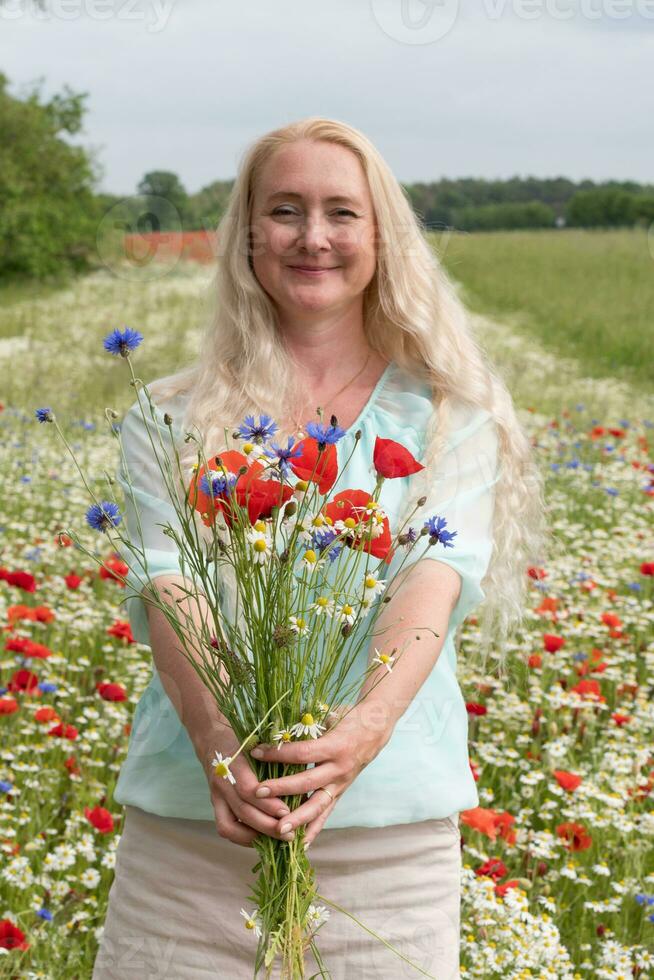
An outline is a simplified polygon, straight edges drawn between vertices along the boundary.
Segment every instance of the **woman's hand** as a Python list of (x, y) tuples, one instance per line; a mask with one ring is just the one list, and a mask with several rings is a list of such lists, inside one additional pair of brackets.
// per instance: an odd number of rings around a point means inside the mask
[[(314, 767), (303, 772), (278, 778), (266, 779), (255, 787), (255, 798), (272, 800), (276, 797), (300, 795), (313, 791), (313, 795), (288, 815), (275, 822), (278, 832), (293, 830), (306, 823), (304, 838), (306, 847), (316, 838), (340, 796), (351, 784), (367, 764), (379, 753), (390, 737), (391, 731), (386, 724), (366, 710), (365, 701), (351, 707), (344, 718), (318, 738), (293, 741), (276, 746), (259, 746), (249, 751), (258, 760), (291, 764), (304, 764), (315, 763)], [(325, 786), (334, 800), (327, 793), (321, 791)]]
[(236, 754), (239, 744), (230, 728), (231, 738), (221, 734), (218, 746), (215, 741), (211, 748), (207, 747), (201, 752), (201, 759), (208, 779), (217, 832), (222, 837), (242, 846), (251, 847), (260, 832), (279, 839), (292, 840), (295, 832), (280, 833), (279, 828), (279, 819), (290, 813), (288, 806), (279, 799), (259, 799), (254, 795), (259, 783), (246, 757), (241, 753), (229, 764), (229, 768), (236, 781), (233, 785), (230, 780), (216, 774), (212, 765), (216, 749), (225, 757)]

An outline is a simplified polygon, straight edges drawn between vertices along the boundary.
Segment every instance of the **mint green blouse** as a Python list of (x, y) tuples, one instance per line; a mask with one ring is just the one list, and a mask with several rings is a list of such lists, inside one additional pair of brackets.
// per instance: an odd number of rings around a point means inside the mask
[[(455, 629), (485, 597), (480, 584), (491, 557), (494, 486), (499, 476), (497, 428), (490, 412), (455, 400), (450, 410), (447, 447), (434, 474), (426, 504), (411, 521), (416, 530), (433, 514), (447, 518), (449, 530), (457, 530), (452, 547), (432, 546), (423, 557), (443, 562), (456, 570), (461, 578), (461, 590), (440, 656), (426, 680), (397, 723), (389, 741), (338, 800), (324, 827), (381, 826), (440, 818), (480, 805), (468, 758), (468, 717), (456, 674)], [(214, 820), (207, 779), (188, 734), (163, 687), (153, 661), (153, 676), (136, 706), (128, 748), (114, 792), (115, 800), (162, 816)], [(361, 413), (337, 445), (339, 471), (351, 453), (358, 428), (363, 435), (338, 487), (374, 490), (373, 446), (377, 435), (399, 441), (421, 462), (424, 455), (427, 423), (433, 410), (428, 384), (390, 362)], [(140, 517), (150, 576), (180, 571), (174, 542), (162, 533), (161, 523), (177, 524), (175, 513), (169, 501), (162, 499), (161, 481), (137, 404), (126, 413), (122, 427), (123, 446)], [(411, 477), (384, 481), (379, 499), (394, 532), (407, 500), (418, 501)], [(133, 633), (138, 642), (150, 643), (144, 602), (135, 594), (126, 600)], [(403, 569), (420, 558), (425, 547), (421, 541), (407, 557), (401, 546), (382, 576), (390, 580), (404, 559)], [(184, 409), (184, 395), (157, 404), (162, 416), (167, 411), (181, 425)], [(125, 516), (127, 533), (139, 544), (135, 507), (126, 491)], [(368, 661), (365, 643), (353, 668), (353, 676), (360, 676)], [(127, 492), (126, 474), (119, 469), (118, 480)], [(131, 571), (127, 580), (135, 587), (139, 576)]]

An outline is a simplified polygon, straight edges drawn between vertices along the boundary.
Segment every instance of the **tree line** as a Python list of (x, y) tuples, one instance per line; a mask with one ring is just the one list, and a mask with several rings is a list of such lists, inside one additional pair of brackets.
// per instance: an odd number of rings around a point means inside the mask
[[(105, 226), (107, 217), (120, 210), (120, 221), (114, 225), (125, 232), (214, 230), (225, 211), (234, 180), (216, 180), (194, 193), (188, 192), (177, 174), (163, 169), (146, 173), (128, 198), (98, 191), (101, 167), (93, 152), (69, 140), (81, 132), (88, 94), (73, 93), (69, 88), (49, 99), (43, 99), (39, 85), (21, 96), (9, 94), (7, 77), (0, 71), (0, 241), (0, 276), (42, 278), (64, 272), (87, 270), (97, 264), (99, 230)], [(563, 178), (513, 177), (502, 181), (471, 177), (401, 185), (425, 230), (455, 229), (463, 232), (570, 227), (603, 228), (647, 226), (654, 221), (654, 185), (632, 181), (578, 182)]]

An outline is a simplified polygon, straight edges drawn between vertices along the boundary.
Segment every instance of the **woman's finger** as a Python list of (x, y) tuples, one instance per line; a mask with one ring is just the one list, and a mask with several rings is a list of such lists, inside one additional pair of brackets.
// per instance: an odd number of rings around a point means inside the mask
[[(293, 831), (298, 827), (311, 821), (315, 820), (335, 804), (335, 799), (333, 802), (328, 793), (316, 790), (308, 800), (290, 813), (288, 817), (285, 817), (278, 821), (278, 828), (280, 832)], [(330, 788), (333, 796), (335, 794), (334, 790)]]
[(314, 841), (323, 827), (328, 817), (334, 808), (336, 801), (333, 801), (313, 820), (306, 824), (304, 834), (304, 844), (305, 848)]
[(236, 844), (247, 847), (252, 847), (258, 833), (244, 823), (239, 823), (225, 800), (216, 794), (213, 799), (216, 827), (218, 835)]
[(285, 802), (277, 798), (278, 794), (269, 794), (270, 798), (256, 798), (255, 791), (260, 785), (255, 774), (251, 769), (247, 761), (243, 760), (243, 764), (234, 765), (233, 774), (236, 779), (236, 783), (232, 784), (221, 776), (212, 775), (211, 780), (219, 791), (222, 785), (232, 787), (242, 801), (248, 802), (270, 816), (277, 818), (291, 812)]
[(260, 798), (259, 795), (264, 788), (269, 790), (268, 796), (299, 796), (317, 789), (342, 775), (337, 766), (331, 762), (327, 762), (293, 775), (263, 780), (257, 787), (255, 791), (255, 798)]

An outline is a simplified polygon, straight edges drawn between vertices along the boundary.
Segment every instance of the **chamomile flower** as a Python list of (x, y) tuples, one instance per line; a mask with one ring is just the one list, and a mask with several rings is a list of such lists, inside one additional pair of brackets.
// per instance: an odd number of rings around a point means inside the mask
[(319, 566), (319, 560), (316, 552), (312, 549), (306, 549), (300, 564), (310, 571), (312, 571)]
[(331, 617), (334, 611), (334, 599), (319, 595), (309, 608), (318, 616), (323, 615)]
[(379, 651), (375, 647), (375, 652), (376, 656), (373, 658), (372, 663), (380, 664), (386, 667), (388, 672), (392, 672), (392, 665), (396, 658), (393, 656)]
[(280, 749), (282, 744), (290, 742), (293, 738), (293, 732), (289, 729), (285, 728), (278, 731), (272, 736), (273, 740), (278, 741), (278, 750)]
[(307, 622), (304, 618), (291, 615), (289, 618), (289, 624), (294, 633), (300, 635), (304, 635), (310, 630)]
[(340, 619), (350, 625), (353, 624), (356, 617), (356, 612), (353, 606), (347, 603), (343, 603), (338, 610), (338, 615)]
[(364, 581), (364, 586), (363, 601), (365, 605), (373, 599), (384, 591), (386, 580), (378, 579), (372, 574), (366, 574)]
[(212, 762), (212, 764), (215, 774), (220, 777), (225, 779), (229, 779), (230, 783), (235, 784), (236, 780), (229, 767), (232, 760), (230, 756), (225, 757), (217, 751), (215, 751), (215, 758)]
[(308, 735), (312, 738), (318, 738), (326, 728), (321, 723), (315, 721), (314, 716), (308, 712), (303, 714), (300, 721), (291, 727), (290, 731), (296, 737)]
[(246, 532), (246, 536), (251, 545), (253, 557), (257, 563), (262, 564), (269, 560), (271, 553), (271, 540), (264, 521), (259, 520)]
[(322, 905), (317, 905), (311, 904), (308, 909), (307, 914), (307, 919), (308, 921), (314, 929), (316, 928), (329, 918), (330, 914), (330, 910), (326, 907)]
[(262, 933), (261, 929), (258, 923), (259, 921), (259, 915), (258, 910), (254, 910), (252, 913), (248, 913), (245, 909), (241, 908), (240, 913), (245, 918), (245, 928), (254, 931), (255, 935), (257, 938), (261, 937)]

